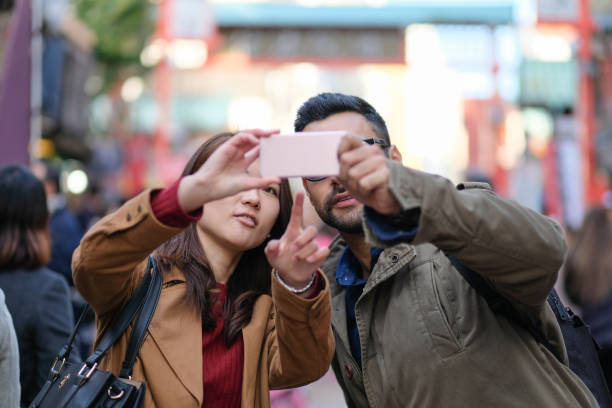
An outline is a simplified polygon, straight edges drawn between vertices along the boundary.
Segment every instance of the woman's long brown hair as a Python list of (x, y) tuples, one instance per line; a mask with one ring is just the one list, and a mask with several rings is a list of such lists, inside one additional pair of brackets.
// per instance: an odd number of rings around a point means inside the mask
[(570, 299), (576, 304), (586, 306), (599, 304), (612, 290), (612, 225), (607, 212), (612, 211), (604, 208), (593, 208), (586, 214), (582, 226), (578, 232), (574, 244), (568, 253), (565, 264), (566, 277), (565, 284)]
[[(216, 326), (212, 311), (216, 298), (216, 281), (197, 234), (197, 225), (194, 223), (159, 247), (156, 253), (162, 270), (166, 273), (173, 267), (180, 269), (185, 276), (186, 292), (186, 302), (201, 312), (203, 329), (208, 330)], [(271, 294), (271, 267), (264, 253), (265, 241), (258, 247), (244, 252), (236, 268), (227, 283), (227, 294), (223, 309), (224, 321), (223, 334), (225, 342), (228, 346), (235, 341), (244, 326), (250, 321), (256, 299), (263, 294)], [(230, 133), (223, 133), (213, 137), (201, 145), (188, 162), (181, 176), (192, 174), (197, 171), (216, 149), (234, 135)], [(287, 180), (283, 180), (280, 185), (279, 203), (280, 209), (278, 217), (270, 233), (270, 238), (280, 238), (287, 226), (290, 217), (292, 198)]]

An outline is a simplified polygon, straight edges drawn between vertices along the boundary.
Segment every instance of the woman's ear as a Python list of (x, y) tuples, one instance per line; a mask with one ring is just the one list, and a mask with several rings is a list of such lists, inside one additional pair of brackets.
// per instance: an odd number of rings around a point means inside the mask
[(389, 158), (394, 161), (400, 162), (401, 164), (402, 160), (402, 156), (400, 152), (395, 145), (391, 145), (389, 149)]

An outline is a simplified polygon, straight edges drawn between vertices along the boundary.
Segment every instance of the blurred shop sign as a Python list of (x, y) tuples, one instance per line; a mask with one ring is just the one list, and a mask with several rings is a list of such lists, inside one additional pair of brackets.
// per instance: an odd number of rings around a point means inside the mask
[(205, 1), (201, 0), (173, 0), (171, 13), (171, 38), (202, 39), (206, 39), (212, 37), (216, 29), (216, 25), (213, 8)]
[(225, 40), (227, 48), (247, 55), (254, 60), (294, 61), (307, 59), (313, 61), (318, 60), (336, 62), (379, 62), (404, 63), (404, 35), (403, 30), (396, 28), (344, 28), (340, 29), (328, 28), (279, 28), (241, 27), (223, 27), (220, 31)]
[(539, 23), (564, 23), (577, 21), (579, 17), (579, 0), (537, 0), (537, 14)]
[(575, 61), (558, 62), (536, 61), (526, 59), (522, 61), (520, 69), (520, 102), (524, 105), (542, 105), (561, 110), (573, 107), (577, 96), (578, 65)]
[(590, 0), (591, 11), (594, 19), (602, 28), (612, 28), (612, 0)]

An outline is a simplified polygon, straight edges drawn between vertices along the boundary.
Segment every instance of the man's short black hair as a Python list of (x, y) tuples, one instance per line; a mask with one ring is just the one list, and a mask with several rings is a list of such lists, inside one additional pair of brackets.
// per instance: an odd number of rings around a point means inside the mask
[(372, 126), (373, 130), (379, 138), (384, 140), (389, 144), (391, 144), (385, 121), (375, 109), (367, 102), (360, 97), (338, 93), (322, 93), (308, 99), (299, 109), (294, 124), (295, 131), (302, 131), (309, 124), (316, 121), (323, 120), (334, 114), (346, 112), (354, 112), (364, 116)]

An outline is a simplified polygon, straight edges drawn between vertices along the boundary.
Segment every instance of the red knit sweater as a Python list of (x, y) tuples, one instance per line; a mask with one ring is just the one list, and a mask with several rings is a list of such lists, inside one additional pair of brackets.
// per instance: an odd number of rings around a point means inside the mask
[(202, 344), (203, 358), (203, 381), (204, 393), (203, 408), (239, 408), (241, 404), (241, 391), (243, 375), (244, 349), (242, 334), (227, 348), (222, 334), (224, 323), (222, 312), (227, 292), (226, 284), (216, 283), (220, 291), (213, 311), (217, 324), (214, 329), (204, 332)]
[[(204, 332), (202, 340), (203, 368), (203, 382), (204, 398), (202, 407), (209, 408), (239, 408), (241, 404), (244, 357), (244, 344), (241, 335), (227, 348), (222, 333), (224, 325), (222, 311), (227, 293), (227, 286), (217, 282), (219, 293), (213, 312), (217, 323), (215, 328)], [(179, 180), (170, 187), (165, 189), (156, 191), (152, 194), (151, 203), (153, 212), (157, 219), (168, 226), (184, 228), (192, 222), (198, 221), (202, 213), (201, 209), (188, 214), (181, 209), (178, 200), (178, 190)], [(312, 292), (307, 298), (316, 297), (322, 289), (320, 285), (321, 281), (317, 273)]]

